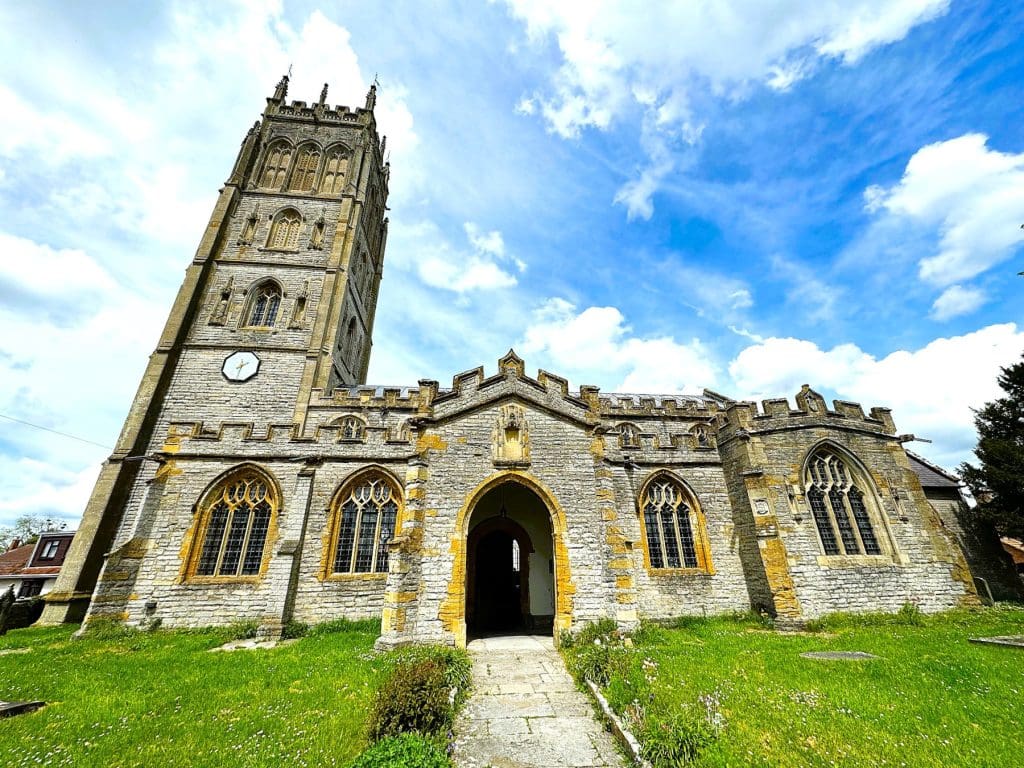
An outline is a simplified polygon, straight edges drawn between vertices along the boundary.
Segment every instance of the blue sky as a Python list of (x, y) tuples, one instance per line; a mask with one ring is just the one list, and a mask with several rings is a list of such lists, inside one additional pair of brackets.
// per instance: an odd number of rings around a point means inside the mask
[[(1023, 279), (1024, 167), (1024, 9), (1012, 3), (929, 0), (721, 0), (715, 3), (496, 2), (264, 2), (33, 4), (0, 6), (0, 324), (0, 413), (112, 446), (148, 357), (239, 143), (281, 74), (293, 65), (290, 97), (314, 101), (326, 80), (331, 104), (359, 105), (375, 74), (379, 79), (378, 119), (392, 155), (391, 226), (369, 378), (372, 383), (408, 384), (494, 363), (511, 346), (537, 367), (611, 392), (698, 392), (706, 386), (738, 398), (792, 396), (805, 381), (828, 396), (893, 407), (899, 429), (933, 440), (914, 449), (950, 467), (969, 457), (974, 440), (970, 408), (998, 395), (995, 373), (1024, 352)], [(107, 450), (0, 419), (0, 526), (29, 511), (77, 519)]]

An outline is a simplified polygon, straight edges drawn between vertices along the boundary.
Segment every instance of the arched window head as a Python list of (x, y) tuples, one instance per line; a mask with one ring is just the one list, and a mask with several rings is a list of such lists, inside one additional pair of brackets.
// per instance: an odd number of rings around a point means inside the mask
[(365, 423), (356, 416), (347, 416), (342, 418), (336, 423), (339, 428), (339, 439), (346, 440), (361, 441), (365, 439)]
[(344, 150), (338, 149), (328, 152), (321, 184), (321, 192), (325, 194), (340, 194), (343, 190), (344, 174), (347, 156)]
[(313, 190), (321, 154), (318, 148), (314, 146), (305, 146), (300, 149), (298, 153), (290, 187), (292, 191), (308, 192)]
[(279, 142), (269, 147), (266, 152), (262, 172), (260, 176), (259, 187), (265, 189), (279, 189), (283, 187), (292, 155), (292, 149), (287, 143)]
[(294, 209), (289, 208), (280, 212), (274, 217), (267, 243), (268, 248), (278, 250), (293, 250), (297, 249), (299, 233), (302, 221), (300, 214)]
[(698, 568), (706, 571), (711, 570), (702, 519), (695, 502), (684, 489), (681, 483), (669, 476), (662, 475), (655, 478), (647, 484), (641, 495), (640, 506), (650, 569), (663, 569)]
[(247, 325), (249, 327), (274, 327), (281, 301), (281, 291), (277, 284), (272, 282), (267, 282), (255, 288), (250, 303), (250, 310)]
[(621, 448), (640, 448), (640, 434), (639, 430), (635, 425), (627, 423), (619, 424), (619, 443)]
[(202, 544), (189, 575), (197, 577), (234, 577), (257, 576), (262, 570), (269, 528), (278, 510), (279, 501), (273, 485), (262, 473), (252, 468), (244, 468), (229, 475), (218, 483), (205, 498), (200, 514), (199, 530), (202, 538)]
[(805, 480), (807, 498), (825, 555), (882, 555), (882, 550), (872, 524), (863, 488), (870, 488), (867, 483), (860, 481), (863, 487), (859, 486), (849, 465), (838, 453), (826, 447), (816, 451), (807, 464)]
[(376, 471), (363, 474), (342, 489), (336, 496), (331, 510), (332, 534), (331, 560), (327, 574), (364, 573), (385, 573), (388, 569), (388, 555), (387, 544), (394, 535), (401, 504), (401, 491), (393, 481), (382, 472)]

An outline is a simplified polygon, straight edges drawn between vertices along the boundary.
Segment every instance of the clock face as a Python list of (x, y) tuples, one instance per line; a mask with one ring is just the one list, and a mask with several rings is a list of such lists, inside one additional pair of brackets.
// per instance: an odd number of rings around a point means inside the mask
[(236, 351), (227, 357), (222, 366), (222, 373), (229, 381), (238, 382), (244, 382), (254, 377), (259, 370), (260, 360), (253, 352)]

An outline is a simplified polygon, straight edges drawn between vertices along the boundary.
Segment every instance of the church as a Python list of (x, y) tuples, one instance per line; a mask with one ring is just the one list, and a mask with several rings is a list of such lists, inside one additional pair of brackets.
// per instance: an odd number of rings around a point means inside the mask
[(182, 283), (113, 453), (104, 464), (58, 582), (47, 598), (42, 623), (109, 618), (134, 626), (188, 627), (256, 621), (265, 637), (279, 635), (287, 623), (380, 617), (382, 648), (415, 641), (464, 646), (468, 637), (519, 630), (556, 635), (606, 617), (629, 629), (646, 619), (760, 610), (787, 627), (834, 611), (895, 611), (908, 602), (934, 612), (979, 601), (971, 572), (954, 534), (928, 500), (888, 409), (825, 399), (806, 385), (794, 396), (753, 404), (707, 390), (701, 395), (607, 393), (543, 370), (534, 375), (511, 349), (492, 371), (474, 367), (443, 384), (429, 378), (390, 388), (365, 384), (386, 241), (389, 170), (375, 122), (375, 87), (361, 107), (330, 106), (325, 85), (317, 102), (288, 101), (285, 76), (246, 136)]

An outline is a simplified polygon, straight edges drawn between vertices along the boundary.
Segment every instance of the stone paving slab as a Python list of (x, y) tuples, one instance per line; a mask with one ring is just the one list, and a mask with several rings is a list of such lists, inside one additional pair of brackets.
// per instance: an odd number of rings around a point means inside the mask
[(1016, 635), (1014, 636), (1000, 636), (973, 638), (968, 639), (972, 643), (1007, 646), (1011, 647), (1024, 648), (1024, 635)]
[(473, 664), (473, 693), (460, 714), (455, 730), (454, 763), (460, 768), (624, 768), (627, 764), (616, 748), (612, 737), (596, 719), (587, 697), (578, 691), (555, 650), (550, 637), (522, 636), (473, 640), (468, 646)]

